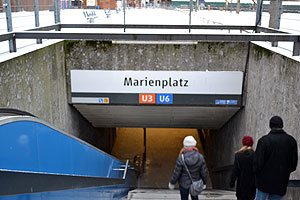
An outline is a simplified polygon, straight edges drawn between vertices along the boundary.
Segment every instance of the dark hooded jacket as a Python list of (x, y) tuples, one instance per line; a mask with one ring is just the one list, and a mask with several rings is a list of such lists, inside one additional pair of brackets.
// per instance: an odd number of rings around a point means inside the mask
[(253, 200), (255, 197), (256, 190), (255, 185), (255, 177), (253, 171), (253, 159), (254, 151), (251, 149), (246, 149), (246, 150), (239, 152), (238, 151), (235, 155), (234, 166), (232, 172), (230, 182), (230, 187), (234, 187), (236, 179), (237, 179), (236, 195), (238, 200)]
[[(185, 150), (183, 153), (185, 161), (186, 164), (194, 181), (200, 180), (201, 177), (205, 185), (207, 182), (207, 171), (205, 162), (204, 158), (198, 151), (194, 150)], [(186, 189), (188, 189), (190, 186), (192, 182), (184, 165), (180, 154), (176, 162), (176, 165), (173, 174), (172, 179), (171, 177), (170, 183), (174, 185), (178, 180), (179, 186), (180, 186)]]
[(254, 156), (253, 164), (253, 168), (255, 173), (255, 184), (258, 189), (266, 193), (279, 195), (283, 197), (286, 193), (290, 173), (296, 170), (298, 159), (297, 145), (296, 141), (293, 137), (289, 135), (282, 129), (283, 125), (281, 121), (277, 119), (275, 121), (271, 119), (270, 124), (271, 131), (267, 135), (262, 137), (258, 142), (256, 150)]

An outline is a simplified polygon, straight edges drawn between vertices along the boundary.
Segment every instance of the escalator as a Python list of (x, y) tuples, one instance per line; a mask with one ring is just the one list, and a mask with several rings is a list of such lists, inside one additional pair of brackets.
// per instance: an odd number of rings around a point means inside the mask
[(0, 200), (29, 199), (42, 200), (73, 199), (71, 200), (87, 199), (91, 200), (96, 199), (119, 199), (126, 196), (129, 191), (137, 187), (137, 183), (139, 170), (134, 164), (127, 161), (123, 162), (112, 156), (79, 139), (60, 130), (41, 120), (29, 113), (13, 109), (0, 109), (0, 180)]

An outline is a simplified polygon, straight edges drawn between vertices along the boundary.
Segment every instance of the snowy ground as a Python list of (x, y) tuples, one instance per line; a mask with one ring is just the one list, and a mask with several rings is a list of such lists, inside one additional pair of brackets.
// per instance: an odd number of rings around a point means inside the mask
[[(126, 9), (126, 24), (185, 24), (189, 24), (189, 10), (173, 10), (146, 8), (148, 9)], [(208, 24), (239, 25), (255, 25), (256, 12), (240, 12), (240, 14), (236, 14), (236, 12), (212, 10), (202, 10), (192, 13), (192, 25)], [(0, 61), (9, 58), (16, 56), (29, 49), (39, 48), (55, 41), (51, 40), (43, 40), (43, 45), (35, 45), (35, 40), (17, 40), (18, 53), (8, 53), (8, 41), (0, 42)], [(19, 31), (34, 28), (34, 12), (18, 12), (12, 14), (13, 18), (13, 31)], [(281, 19), (281, 30), (298, 34), (300, 33), (300, 14), (283, 13)], [(65, 24), (68, 23), (73, 24), (88, 23), (83, 14), (83, 10), (79, 9), (67, 10), (61, 10), (61, 23)], [(94, 10), (97, 16), (94, 23), (107, 24), (124, 24), (124, 13), (112, 11), (111, 17), (107, 18), (104, 10)], [(292, 51), (293, 43), (289, 42), (280, 42), (278, 48), (271, 47), (270, 43), (266, 42), (259, 42), (259, 44), (275, 51), (291, 57)], [(54, 24), (54, 13), (49, 11), (40, 11), (40, 26), (45, 26)], [(188, 30), (133, 30), (127, 29), (126, 32), (131, 33), (135, 32), (150, 33), (154, 32), (159, 33), (188, 33)], [(0, 34), (6, 33), (6, 24), (5, 13), (0, 13)], [(269, 22), (269, 13), (263, 13), (261, 26), (267, 27)], [(102, 28), (101, 32), (123, 32), (123, 29), (114, 30), (110, 29), (104, 30)], [(212, 32), (212, 30), (192, 30), (191, 33), (199, 33)], [(85, 30), (78, 30), (70, 29), (69, 31), (87, 31)], [(300, 60), (299, 56), (294, 56), (293, 59)], [(95, 29), (89, 31), (100, 31)], [(239, 31), (234, 32), (239, 34)], [(214, 30), (215, 33), (218, 30)]]

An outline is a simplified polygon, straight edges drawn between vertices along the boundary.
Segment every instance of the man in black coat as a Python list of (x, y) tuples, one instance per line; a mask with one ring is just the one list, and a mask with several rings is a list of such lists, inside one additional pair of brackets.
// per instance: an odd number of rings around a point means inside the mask
[(259, 139), (257, 146), (256, 151), (254, 155), (253, 166), (255, 177), (256, 195), (255, 200), (264, 200), (268, 197), (269, 200), (277, 199), (281, 200), (286, 193), (290, 173), (296, 170), (298, 160), (297, 143), (295, 139), (291, 136), (286, 133), (283, 129), (283, 123), (282, 119), (278, 116), (273, 116), (270, 120), (269, 127), (270, 125), (271, 130), (268, 134)]

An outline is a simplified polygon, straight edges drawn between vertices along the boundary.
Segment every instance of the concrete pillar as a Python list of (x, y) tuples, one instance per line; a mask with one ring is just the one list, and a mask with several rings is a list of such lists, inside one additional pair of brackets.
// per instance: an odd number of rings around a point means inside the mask
[(199, 7), (199, 0), (196, 0), (195, 9), (196, 13), (198, 11)]
[(124, 21), (123, 19), (124, 27), (124, 32), (126, 32), (126, 25), (125, 27), (126, 21), (125, 22), (126, 12), (126, 2), (127, 1), (123, 0), (123, 15), (124, 13), (123, 17)]
[(190, 5), (189, 18), (189, 34), (191, 31), (191, 18), (193, 6), (193, 0), (190, 0)]
[[(261, 24), (262, 11), (263, 9), (262, 0), (257, 0), (257, 3), (256, 16), (255, 26), (260, 26)], [(256, 33), (259, 31), (255, 30)]]
[(229, 10), (228, 9), (228, 4), (229, 4), (228, 0), (226, 0), (225, 3), (225, 11)]
[[(11, 4), (10, 0), (6, 0), (5, 3), (4, 5), (3, 3), (3, 7), (5, 8), (6, 15), (7, 31), (7, 32), (11, 32), (13, 31), (12, 20), (11, 8)], [(9, 39), (9, 51), (12, 52), (16, 52), (16, 41), (15, 39), (11, 39), (10, 41)]]
[(237, 0), (237, 8), (236, 13), (239, 14), (240, 10), (240, 0)]
[(54, 12), (55, 24), (61, 23), (60, 22), (60, 0), (54, 0)]
[[(269, 26), (271, 28), (278, 29), (280, 28), (280, 24), (282, 8), (282, 0), (272, 0), (274, 1), (270, 1), (270, 5), (269, 12), (270, 13)], [(272, 42), (272, 46), (275, 47), (279, 46), (278, 45), (278, 42)]]
[[(38, 0), (34, 0), (34, 6), (35, 20), (35, 27), (39, 27), (40, 26), (39, 21), (39, 11)], [(42, 39), (37, 39), (37, 44), (41, 44), (42, 43)]]

